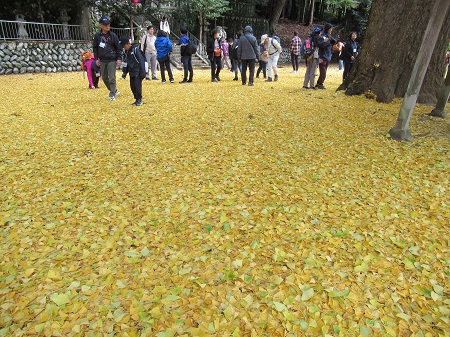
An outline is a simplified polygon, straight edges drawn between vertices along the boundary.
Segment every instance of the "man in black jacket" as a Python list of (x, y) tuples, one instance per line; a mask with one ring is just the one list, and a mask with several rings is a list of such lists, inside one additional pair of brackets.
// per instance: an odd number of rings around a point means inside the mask
[(110, 31), (110, 21), (106, 16), (102, 16), (99, 21), (101, 31), (96, 33), (93, 40), (93, 50), (96, 63), (100, 68), (103, 80), (109, 91), (109, 96), (110, 100), (115, 100), (116, 95), (120, 93), (116, 88), (116, 66), (120, 67), (122, 62), (121, 59), (122, 50), (119, 46), (119, 40), (116, 34)]
[(145, 58), (138, 45), (132, 45), (129, 37), (125, 36), (120, 38), (120, 47), (126, 50), (126, 61), (127, 65), (123, 69), (123, 78), (125, 78), (127, 73), (130, 75), (130, 87), (134, 95), (135, 101), (132, 105), (138, 106), (142, 106), (142, 82), (146, 75)]
[(208, 58), (211, 64), (211, 82), (217, 82), (221, 80), (219, 76), (222, 66), (221, 59), (222, 55), (222, 51), (221, 42), (219, 38), (219, 32), (216, 28), (212, 32), (212, 37), (208, 41), (207, 46), (207, 50)]

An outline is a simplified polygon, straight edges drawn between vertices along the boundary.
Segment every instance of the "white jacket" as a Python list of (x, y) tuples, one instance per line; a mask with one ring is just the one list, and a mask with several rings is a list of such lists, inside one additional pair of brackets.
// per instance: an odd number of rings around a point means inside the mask
[(268, 46), (267, 44), (266, 49), (268, 52), (269, 56), (273, 55), (276, 53), (282, 54), (282, 48), (280, 44), (276, 39), (270, 38), (268, 40)]

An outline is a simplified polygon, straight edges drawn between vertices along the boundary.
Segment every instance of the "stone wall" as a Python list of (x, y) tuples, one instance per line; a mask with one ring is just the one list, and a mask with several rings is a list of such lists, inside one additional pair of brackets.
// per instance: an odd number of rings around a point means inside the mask
[(38, 73), (63, 72), (68, 71), (81, 71), (81, 52), (87, 50), (92, 51), (92, 44), (89, 42), (85, 43), (73, 42), (51, 42), (0, 42), (0, 75), (11, 74)]

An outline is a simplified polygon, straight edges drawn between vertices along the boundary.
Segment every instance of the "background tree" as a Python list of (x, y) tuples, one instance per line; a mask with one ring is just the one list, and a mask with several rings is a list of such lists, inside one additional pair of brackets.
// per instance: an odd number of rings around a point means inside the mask
[(220, 17), (221, 15), (229, 10), (229, 0), (194, 0), (191, 4), (193, 12), (197, 15), (199, 22), (200, 30), (199, 35), (200, 41), (204, 41), (203, 38), (203, 31), (205, 24), (207, 20), (214, 19)]
[[(366, 31), (361, 53), (351, 73), (340, 89), (346, 89), (346, 95), (356, 95), (371, 92), (376, 96), (378, 102), (390, 102), (395, 97), (403, 97), (406, 91), (412, 71), (425, 30), (430, 17), (430, 12), (435, 0), (425, 2), (421, 0), (400, 0), (396, 1), (384, 0), (373, 0), (368, 26)], [(418, 99), (419, 103), (431, 104), (435, 103), (443, 85), (445, 65), (445, 55), (450, 28), (450, 13), (447, 13), (447, 18), (440, 32), (435, 32), (439, 37), (428, 68)]]

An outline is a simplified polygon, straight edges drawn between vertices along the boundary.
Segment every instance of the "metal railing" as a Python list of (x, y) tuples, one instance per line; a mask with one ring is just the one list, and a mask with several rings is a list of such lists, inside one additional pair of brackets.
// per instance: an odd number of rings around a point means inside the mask
[[(0, 40), (14, 40), (37, 41), (91, 41), (93, 37), (91, 33), (87, 27), (79, 25), (57, 24), (16, 21), (10, 21), (0, 20)], [(119, 36), (130, 36), (130, 28), (115, 28), (111, 27), (111, 30)], [(138, 34), (139, 26), (134, 29), (135, 34)]]

